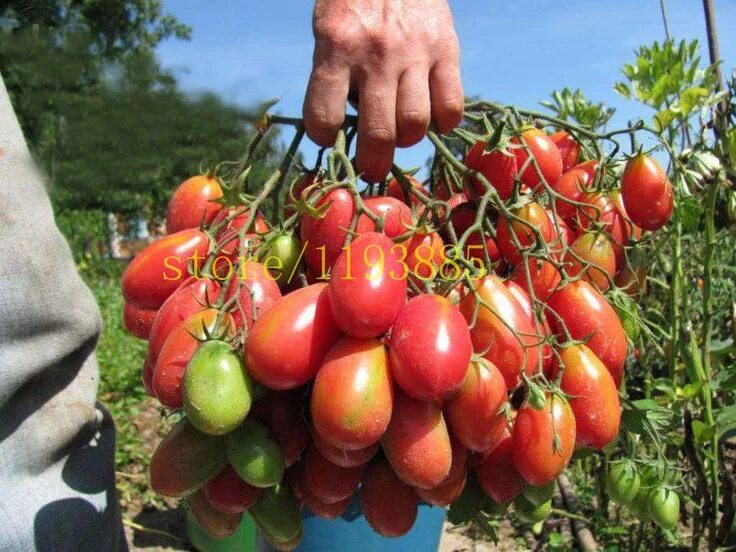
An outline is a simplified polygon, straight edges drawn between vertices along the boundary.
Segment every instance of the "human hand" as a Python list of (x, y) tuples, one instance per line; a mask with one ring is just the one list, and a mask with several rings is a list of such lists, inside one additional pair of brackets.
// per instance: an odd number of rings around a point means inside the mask
[(313, 22), (315, 45), (312, 71), (303, 108), (306, 131), (310, 139), (323, 146), (331, 146), (344, 120), (348, 93), (357, 92), (359, 96), (359, 117), (356, 162), (366, 181), (373, 182), (383, 179), (391, 168), (395, 146), (408, 147), (420, 141), (426, 133), (430, 118), (439, 132), (448, 132), (459, 123), (463, 112), (463, 97), (459, 65), (459, 48), (450, 10), (446, 0), (316, 0)]

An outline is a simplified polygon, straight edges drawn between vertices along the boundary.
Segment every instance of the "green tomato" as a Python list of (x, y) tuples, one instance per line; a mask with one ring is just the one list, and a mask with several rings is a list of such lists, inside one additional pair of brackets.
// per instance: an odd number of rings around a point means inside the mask
[(554, 480), (547, 484), (540, 486), (527, 486), (522, 493), (525, 498), (534, 505), (540, 505), (551, 500), (556, 487), (556, 482)]
[(672, 490), (661, 486), (650, 491), (648, 498), (648, 510), (652, 520), (658, 525), (664, 529), (671, 530), (676, 526), (680, 515), (680, 500), (678, 494)]
[(610, 496), (613, 501), (621, 505), (630, 505), (636, 497), (641, 485), (641, 478), (634, 464), (628, 461), (624, 461), (613, 465), (609, 470), (606, 479), (607, 489)]
[(531, 524), (535, 524), (547, 518), (551, 511), (552, 506), (551, 499), (538, 505), (536, 505), (529, 500), (522, 494), (517, 497), (514, 501), (514, 507), (517, 514), (522, 520)]
[(268, 536), (268, 540), (278, 544), (287, 545), (299, 540), (303, 529), (301, 513), (299, 504), (290, 487), (283, 482), (264, 490), (258, 500), (249, 508), (248, 512), (260, 529)]
[(301, 253), (301, 245), (299, 241), (293, 234), (286, 233), (277, 236), (269, 240), (267, 249), (263, 257), (263, 261), (280, 287), (283, 287), (289, 284), (295, 272), (295, 268), (299, 261)]
[(239, 428), (225, 436), (228, 458), (233, 468), (243, 480), (256, 487), (263, 488), (270, 487), (280, 482), (283, 476), (285, 465), (282, 449), (272, 437), (266, 427), (260, 422), (251, 419), (247, 419)]
[(650, 520), (648, 501), (652, 488), (650, 487), (640, 487), (640, 488), (633, 500), (627, 505), (631, 513), (642, 522), (645, 522)]

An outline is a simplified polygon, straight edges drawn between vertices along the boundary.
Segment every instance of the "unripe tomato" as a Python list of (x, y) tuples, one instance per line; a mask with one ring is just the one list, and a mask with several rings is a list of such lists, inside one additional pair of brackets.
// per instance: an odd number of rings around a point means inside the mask
[(203, 490), (199, 490), (187, 499), (187, 504), (192, 515), (199, 525), (207, 534), (216, 539), (221, 539), (230, 536), (237, 530), (241, 523), (243, 515), (242, 512), (228, 513), (217, 509), (206, 498)]
[(575, 166), (563, 174), (556, 182), (551, 184), (553, 189), (565, 199), (555, 198), (555, 207), (556, 211), (566, 222), (571, 223), (576, 219), (579, 207), (571, 202), (580, 202), (589, 187), (594, 183), (598, 166), (598, 161), (590, 160)]
[(318, 209), (326, 209), (318, 215), (306, 213), (301, 220), (300, 233), (300, 240), (305, 248), (304, 258), (307, 264), (318, 277), (327, 273), (341, 252), (356, 209), (353, 197), (347, 189), (339, 188), (328, 193), (320, 198), (314, 207)]
[(633, 500), (627, 505), (631, 513), (642, 522), (646, 522), (650, 520), (649, 505), (649, 496), (653, 489), (651, 486), (642, 484)]
[(643, 154), (639, 154), (628, 161), (622, 177), (622, 198), (627, 212), (634, 224), (645, 230), (655, 231), (667, 224), (672, 213), (673, 207), (673, 189), (665, 171), (656, 160)]
[[(406, 205), (413, 206), (422, 206), (421, 200), (412, 194), (405, 195), (402, 186), (396, 178), (392, 178), (389, 182), (386, 189), (386, 195), (402, 202)], [(427, 193), (421, 182), (409, 175), (405, 175), (412, 188), (414, 188), (426, 194)]]
[(167, 234), (172, 234), (185, 229), (198, 228), (211, 222), (222, 207), (219, 203), (212, 201), (222, 197), (222, 190), (218, 179), (210, 175), (197, 175), (186, 180), (177, 187), (170, 200), (168, 207), (166, 221)]
[(588, 205), (578, 210), (578, 224), (582, 231), (589, 230), (595, 231), (597, 226), (601, 228), (609, 238), (609, 242), (614, 251), (616, 267), (623, 260), (624, 247), (628, 242), (632, 226), (618, 208), (610, 196), (600, 193), (584, 193), (580, 200)]
[(326, 441), (336, 447), (347, 450), (361, 450), (377, 442), (385, 432), (391, 418), (393, 399), (393, 393), (386, 351), (382, 343), (375, 339), (361, 339), (346, 337), (336, 343), (327, 354), (315, 380), (311, 398), (311, 416), (316, 432)]
[(271, 391), (261, 400), (256, 401), (253, 405), (250, 415), (264, 424), (268, 429), (283, 451), (285, 463), (287, 467), (292, 465), (299, 459), (311, 440), (310, 433), (305, 421), (303, 412), (305, 391), (301, 387), (293, 390), (283, 391)]
[(477, 314), (474, 294), (469, 292), (460, 300), (460, 309), (468, 324), (475, 320), (475, 326), (470, 330), (474, 350), (479, 353), (483, 353), (485, 358), (494, 364), (502, 374), (508, 390), (515, 388), (520, 380), (522, 369), (528, 375), (534, 374), (538, 366), (539, 353), (538, 340), (531, 320), (511, 291), (506, 287), (501, 279), (494, 275), (489, 275), (474, 282), (475, 288), (482, 302), (477, 309)]
[(547, 134), (537, 128), (531, 128), (521, 133), (521, 139), (515, 136), (510, 141), (521, 146), (513, 149), (521, 179), (530, 188), (534, 189), (541, 183), (537, 171), (530, 161), (525, 168), (525, 164), (529, 156), (526, 149), (521, 147), (523, 139), (538, 167), (547, 184), (553, 185), (561, 175), (563, 165), (560, 151)]
[(532, 524), (534, 524), (544, 520), (549, 516), (552, 507), (551, 500), (548, 500), (539, 504), (534, 504), (522, 494), (517, 497), (514, 501), (514, 509), (522, 521)]
[(628, 346), (625, 332), (615, 311), (602, 295), (586, 282), (581, 280), (568, 284), (553, 294), (547, 305), (558, 315), (548, 314), (548, 320), (553, 331), (559, 335), (565, 335), (559, 324), (564, 323), (572, 338), (578, 340), (590, 337), (586, 344), (608, 369), (618, 389), (623, 379), (623, 372)]
[(206, 234), (197, 229), (187, 229), (161, 238), (153, 242), (134, 258), (124, 271), (122, 278), (122, 291), (125, 301), (138, 308), (153, 310), (158, 309), (189, 275), (186, 268), (194, 264), (200, 265), (207, 253), (210, 243)]
[(453, 439), (452, 444), (452, 463), (450, 471), (444, 481), (439, 485), (431, 489), (426, 489), (416, 488), (415, 491), (418, 497), (430, 505), (442, 507), (446, 507), (459, 497), (465, 485), (467, 473), (467, 461), (468, 453), (467, 448)]
[(274, 278), (269, 272), (265, 265), (254, 261), (247, 261), (241, 265), (231, 281), (226, 294), (226, 300), (232, 298), (233, 294), (238, 293), (238, 304), (231, 312), (237, 329), (241, 330), (244, 324), (249, 328), (253, 325), (254, 317), (258, 318), (281, 298), (281, 292)]
[(269, 388), (282, 390), (294, 388), (305, 384), (314, 377), (328, 350), (339, 338), (341, 333), (334, 321), (329, 304), (327, 284), (317, 284), (296, 290), (281, 298), (263, 313), (252, 326), (245, 347), (246, 366), (254, 379)]
[(301, 254), (301, 245), (296, 237), (290, 233), (283, 233), (269, 240), (263, 258), (264, 262), (275, 281), (281, 289), (286, 288), (296, 278), (296, 270)]
[[(506, 200), (511, 197), (517, 170), (517, 157), (510, 151), (502, 151), (498, 149), (486, 151), (487, 141), (478, 141), (470, 149), (465, 160), (467, 167), (482, 174), (495, 189), (502, 200)], [(482, 196), (485, 192), (485, 187), (478, 179), (474, 179), (473, 184), (476, 194)]]
[(556, 481), (553, 481), (545, 485), (539, 486), (527, 486), (521, 494), (532, 504), (537, 506), (549, 501), (553, 498), (554, 492), (556, 488)]
[(675, 528), (679, 520), (680, 512), (680, 502), (678, 494), (673, 490), (663, 487), (659, 487), (654, 489), (649, 493), (647, 507), (652, 520), (658, 525), (664, 529), (671, 530)]
[(526, 486), (526, 482), (517, 469), (512, 458), (513, 442), (511, 435), (505, 430), (500, 440), (485, 454), (481, 457), (475, 467), (475, 472), (479, 483), (485, 494), (497, 503), (502, 504), (508, 503), (521, 494)]
[(219, 474), (209, 481), (203, 488), (203, 493), (212, 506), (218, 510), (225, 513), (234, 514), (241, 513), (248, 508), (257, 500), (263, 490), (250, 485), (239, 477), (229, 463)]
[(614, 464), (608, 471), (606, 479), (606, 484), (609, 495), (613, 501), (621, 505), (630, 505), (636, 497), (639, 491), (641, 483), (641, 479), (635, 465), (632, 462), (625, 461)]
[[(408, 232), (412, 227), (412, 214), (410, 208), (399, 200), (391, 197), (379, 197), (369, 197), (363, 200), (364, 207), (383, 220), (384, 220), (384, 225), (381, 233), (390, 238), (394, 238)], [(362, 214), (358, 219), (356, 229), (357, 234), (371, 233), (376, 232), (376, 225), (366, 214)]]
[(389, 356), (391, 364), (391, 373), (397, 384), (410, 396), (419, 400), (439, 400), (447, 397), (461, 384), (467, 371), (472, 351), (471, 337), (466, 323), (458, 308), (447, 299), (436, 295), (420, 295), (410, 300), (399, 313), (393, 325), (388, 343)]
[(507, 391), (503, 376), (491, 362), (483, 361), (472, 361), (460, 389), (443, 404), (447, 423), (454, 437), (467, 448), (476, 452), (486, 452), (501, 438), (507, 421), (500, 410), (507, 399)]
[[(538, 242), (534, 230), (539, 231), (542, 240), (546, 243), (552, 243), (556, 234), (544, 208), (537, 203), (532, 201), (512, 211), (514, 215), (526, 222), (522, 222), (508, 218), (502, 214), (499, 217), (497, 231), (497, 244), (504, 257), (509, 264), (514, 265), (521, 263), (522, 259), (521, 250), (532, 248)], [(520, 250), (514, 243), (514, 234), (520, 245)]]
[(334, 464), (345, 468), (358, 466), (369, 462), (380, 448), (380, 444), (376, 443), (365, 448), (354, 450), (347, 450), (336, 447), (320, 436), (318, 432), (314, 431), (312, 435), (314, 445), (327, 460)]
[(351, 497), (358, 487), (365, 471), (365, 464), (348, 468), (341, 467), (331, 463), (313, 445), (308, 448), (306, 455), (304, 479), (305, 487), (311, 490), (318, 499), (328, 504), (332, 504), (342, 501)]
[(436, 403), (417, 401), (397, 389), (394, 396), (394, 409), (390, 424), (381, 442), (386, 456), (399, 478), (413, 487), (432, 488), (442, 483), (450, 471), (452, 460), (452, 453), (449, 435), (440, 408)]
[(614, 250), (611, 244), (610, 237), (602, 233), (587, 232), (580, 235), (571, 246), (566, 257), (566, 270), (569, 276), (573, 278), (583, 273), (583, 279), (592, 284), (602, 292), (609, 288), (609, 280), (615, 275), (616, 265)]
[(153, 323), (158, 313), (158, 310), (150, 310), (140, 309), (132, 305), (126, 303), (123, 312), (123, 323), (126, 330), (134, 336), (147, 341), (149, 337)]
[(618, 433), (621, 415), (621, 408), (616, 384), (605, 366), (587, 346), (580, 344), (567, 347), (560, 350), (556, 359), (556, 372), (563, 368), (560, 389), (570, 397), (569, 402), (575, 417), (576, 435), (576, 444), (600, 450), (615, 439)]
[(377, 533), (385, 537), (399, 537), (407, 533), (412, 527), (416, 519), (418, 507), (418, 499), (413, 489), (399, 478), (385, 458), (378, 458), (369, 464), (361, 486), (360, 495), (362, 508), (367, 522)]
[(290, 542), (296, 540), (295, 549), (303, 529), (303, 524), (299, 504), (289, 486), (282, 482), (263, 490), (259, 498), (251, 507), (248, 512), (260, 529), (272, 540), (277, 544)]
[(406, 302), (406, 280), (402, 263), (399, 261), (401, 254), (391, 240), (384, 235), (372, 232), (359, 235), (340, 255), (335, 262), (328, 290), (330, 306), (336, 323), (345, 333), (354, 337), (365, 338), (382, 336), (391, 326)]
[(626, 252), (623, 263), (619, 268), (614, 280), (614, 283), (636, 301), (646, 292), (647, 261), (646, 256), (639, 247), (631, 247)]
[(531, 485), (539, 486), (547, 484), (556, 478), (567, 466), (574, 450), (576, 434), (576, 425), (573, 412), (566, 400), (562, 397), (549, 395), (545, 407), (541, 410), (536, 410), (528, 405), (521, 408), (516, 417), (512, 431), (513, 446), (512, 455), (515, 466), (524, 479)]
[(555, 143), (560, 153), (562, 161), (562, 171), (565, 172), (577, 164), (581, 153), (581, 144), (566, 131), (559, 131), (550, 135), (550, 139)]
[(260, 488), (266, 488), (278, 484), (282, 479), (285, 468), (283, 452), (269, 431), (262, 423), (249, 417), (234, 431), (225, 436), (225, 442), (229, 461), (233, 468), (241, 478), (251, 485)]

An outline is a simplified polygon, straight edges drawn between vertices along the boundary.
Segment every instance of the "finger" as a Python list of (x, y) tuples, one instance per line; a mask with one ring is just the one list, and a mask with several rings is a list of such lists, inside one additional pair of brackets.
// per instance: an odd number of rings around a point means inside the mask
[(318, 63), (312, 70), (303, 107), (303, 114), (306, 133), (313, 141), (322, 146), (331, 146), (334, 142), (338, 131), (342, 125), (345, 117), (346, 102), (350, 80), (350, 70), (344, 63), (335, 60)]
[(397, 85), (396, 81), (386, 77), (369, 76), (363, 82), (359, 89), (359, 102), (358, 137), (356, 158), (358, 169), (363, 175), (364, 181), (375, 182), (383, 179), (390, 169), (393, 159), (396, 131), (396, 103)]
[(456, 127), (461, 121), (464, 108), (464, 101), (458, 60), (450, 58), (450, 60), (438, 62), (432, 69), (429, 76), (429, 83), (431, 98), (432, 119), (437, 130), (441, 133), (447, 133)]
[(416, 66), (405, 71), (401, 77), (398, 85), (396, 121), (397, 127), (397, 137), (396, 144), (400, 147), (408, 147), (414, 145), (424, 137), (430, 120), (431, 112), (428, 71), (424, 66)]

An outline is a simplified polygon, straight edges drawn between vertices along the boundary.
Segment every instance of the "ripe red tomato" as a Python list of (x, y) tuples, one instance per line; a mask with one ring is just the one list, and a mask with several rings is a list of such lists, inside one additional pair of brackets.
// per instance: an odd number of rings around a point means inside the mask
[(222, 206), (213, 201), (223, 196), (219, 180), (212, 175), (198, 175), (190, 178), (181, 183), (173, 193), (168, 206), (166, 222), (167, 233), (172, 234), (185, 229), (198, 228), (204, 224), (210, 224), (220, 210)]
[(512, 457), (513, 447), (513, 440), (508, 430), (504, 430), (498, 442), (487, 453), (480, 457), (475, 466), (475, 471), (478, 482), (486, 495), (499, 504), (507, 504), (520, 495), (526, 486), (526, 482), (517, 469)]
[(520, 286), (526, 293), (530, 295), (529, 290), (533, 289), (536, 300), (547, 301), (561, 281), (561, 276), (559, 271), (553, 263), (544, 259), (536, 258), (531, 258), (528, 263), (529, 269), (529, 278), (528, 278), (524, 267), (521, 263), (515, 267), (511, 277), (513, 282)]
[(548, 320), (553, 331), (559, 335), (565, 335), (559, 323), (564, 323), (573, 339), (581, 340), (591, 335), (586, 344), (608, 369), (618, 388), (622, 382), (624, 365), (627, 354), (627, 343), (625, 331), (615, 311), (602, 295), (586, 282), (581, 280), (568, 284), (553, 294), (547, 305), (556, 312), (557, 316), (548, 313)]
[(200, 267), (211, 242), (205, 233), (197, 229), (187, 229), (156, 240), (135, 257), (127, 267), (122, 276), (122, 293), (126, 302), (140, 309), (154, 310), (159, 308), (189, 275), (186, 268), (195, 262)]
[(386, 459), (378, 458), (369, 464), (361, 486), (360, 496), (363, 512), (369, 525), (379, 534), (385, 537), (399, 537), (407, 533), (412, 527), (416, 519), (418, 507), (418, 499), (413, 489), (398, 477)]
[(284, 390), (301, 386), (311, 380), (317, 372), (329, 348), (337, 342), (341, 333), (332, 316), (326, 284), (315, 284), (291, 292), (277, 301), (257, 319), (250, 330), (245, 347), (246, 365), (251, 375), (260, 383), (272, 389)]
[[(239, 213), (228, 223), (223, 231), (228, 230), (236, 233), (247, 223), (250, 216), (250, 210), (243, 210), (243, 207), (232, 207), (228, 214), (231, 215), (235, 213)], [(248, 231), (257, 235), (268, 232), (269, 227), (264, 216), (259, 212), (257, 212), (251, 227)]]
[(491, 264), (500, 272), (504, 269), (505, 265), (502, 255), (495, 240), (490, 235), (486, 234), (484, 238), (480, 231), (476, 231), (471, 233), (465, 243), (465, 257), (469, 260), (475, 260), (476, 264), (483, 264), (488, 271), (492, 267), (486, 266), (486, 254)]
[(348, 450), (361, 450), (377, 442), (385, 432), (391, 418), (393, 399), (393, 393), (386, 352), (382, 343), (375, 339), (361, 339), (344, 337), (330, 349), (316, 376), (311, 398), (311, 410), (312, 422), (316, 431), (325, 440), (337, 448)]
[[(538, 321), (533, 309), (531, 299), (524, 289), (513, 281), (507, 279), (504, 284), (521, 305), (528, 318), (530, 319), (535, 330), (536, 343), (541, 343), (546, 340), (547, 336), (551, 333), (545, 318), (542, 322)], [(546, 374), (551, 367), (553, 358), (552, 346), (548, 343), (544, 343), (538, 351), (542, 358), (541, 363), (543, 372)]]
[[(412, 214), (409, 207), (397, 199), (390, 197), (382, 197), (369, 197), (363, 200), (364, 206), (369, 210), (380, 218), (384, 218), (384, 225), (382, 233), (390, 238), (394, 238), (408, 232), (412, 227)], [(356, 230), (357, 234), (371, 233), (376, 231), (376, 225), (367, 215), (363, 214), (358, 219)]]
[(598, 165), (598, 161), (592, 160), (580, 164), (565, 172), (556, 182), (551, 184), (552, 188), (565, 199), (555, 198), (555, 207), (556, 211), (565, 221), (570, 222), (574, 221), (578, 212), (578, 206), (569, 202), (580, 202), (583, 195), (586, 191), (594, 182)]
[(333, 504), (351, 497), (359, 485), (365, 471), (365, 465), (346, 468), (333, 464), (323, 457), (317, 448), (312, 445), (308, 450), (306, 456), (304, 478), (305, 487), (312, 491), (318, 499), (328, 504)]
[[(478, 141), (470, 149), (465, 160), (467, 167), (482, 174), (495, 189), (502, 200), (506, 200), (511, 197), (517, 170), (517, 157), (510, 151), (502, 151), (497, 149), (486, 151), (487, 141)], [(475, 193), (482, 196), (485, 192), (484, 185), (477, 179), (473, 179)]]
[(147, 340), (149, 337), (153, 323), (158, 313), (158, 310), (152, 310), (140, 309), (132, 305), (126, 303), (123, 312), (123, 324), (127, 331), (136, 337)]
[(621, 410), (617, 387), (609, 372), (603, 364), (586, 345), (573, 345), (561, 349), (555, 363), (557, 373), (562, 367), (563, 371), (560, 386), (561, 390), (570, 397), (570, 403), (576, 422), (576, 444), (600, 450), (616, 438), (619, 429)]
[(260, 497), (262, 489), (252, 486), (240, 478), (229, 463), (221, 472), (207, 483), (203, 488), (204, 495), (212, 506), (219, 511), (230, 514), (235, 514), (240, 513), (248, 508)]
[(552, 243), (556, 234), (544, 208), (536, 202), (531, 201), (519, 208), (512, 211), (514, 215), (528, 224), (500, 215), (497, 228), (497, 244), (508, 263), (514, 265), (522, 261), (521, 250), (514, 244), (513, 237), (514, 233), (522, 249), (530, 248), (535, 245), (537, 239), (533, 229), (538, 230), (544, 243)]
[(617, 217), (613, 217), (613, 225), (621, 228), (621, 243), (613, 242), (614, 251), (616, 256), (616, 262), (617, 270), (620, 270), (625, 264), (626, 251), (623, 247), (629, 245), (631, 240), (639, 241), (642, 236), (642, 230), (632, 222), (626, 211), (623, 201), (621, 192), (612, 192), (611, 199), (617, 212)]
[(340, 328), (348, 335), (364, 338), (381, 336), (390, 328), (406, 301), (406, 282), (404, 266), (399, 260), (403, 253), (386, 235), (370, 232), (358, 236), (340, 255), (334, 264), (328, 291), (333, 317)]
[(437, 232), (433, 232), (428, 234), (416, 232), (409, 240), (396, 245), (397, 248), (405, 248), (406, 256), (402, 259), (407, 268), (408, 277), (421, 287), (422, 283), (436, 277), (446, 260), (444, 249), (444, 242)]
[(460, 239), (467, 229), (471, 227), (475, 222), (477, 214), (477, 208), (467, 202), (452, 209), (450, 219), (457, 238)]
[(471, 339), (467, 324), (458, 308), (447, 299), (436, 295), (420, 295), (410, 300), (399, 313), (392, 328), (388, 344), (392, 375), (397, 384), (410, 396), (419, 400), (440, 400), (447, 397), (462, 383), (468, 368), (472, 352)]
[(466, 448), (456, 441), (452, 441), (452, 462), (450, 471), (444, 481), (439, 485), (431, 489), (426, 489), (416, 488), (414, 493), (425, 502), (431, 505), (441, 507), (447, 507), (459, 497), (465, 485), (467, 474), (467, 464), (468, 452)]
[(575, 447), (576, 429), (575, 419), (569, 403), (560, 396), (548, 396), (544, 408), (539, 411), (526, 404), (518, 411), (512, 431), (512, 457), (517, 470), (528, 483), (535, 486), (545, 485), (554, 480), (565, 468), (569, 462)]
[(539, 355), (538, 340), (535, 336), (534, 326), (524, 310), (512, 293), (496, 275), (489, 275), (473, 283), (482, 303), (477, 308), (477, 316), (474, 294), (467, 292), (460, 302), (460, 309), (468, 324), (475, 320), (475, 324), (471, 329), (471, 336), (474, 350), (495, 365), (501, 373), (509, 390), (514, 389), (520, 381), (522, 369), (528, 375), (533, 375), (537, 369)]
[(552, 253), (559, 257), (562, 252), (564, 251), (565, 247), (571, 245), (575, 238), (574, 234), (567, 223), (559, 215), (556, 215), (550, 208), (545, 209), (552, 228), (553, 237), (550, 243)]
[(281, 292), (275, 279), (269, 272), (265, 265), (254, 261), (247, 261), (240, 266), (238, 270), (233, 272), (234, 276), (227, 291), (226, 298), (229, 299), (237, 292), (239, 305), (231, 312), (238, 330), (242, 329), (244, 322), (249, 328), (253, 325), (254, 317), (258, 318), (281, 298)]
[(325, 502), (318, 497), (311, 489), (308, 485), (303, 485), (302, 499), (307, 509), (313, 514), (321, 519), (332, 520), (338, 518), (346, 511), (352, 500), (352, 496), (346, 498), (340, 501), (335, 502), (331, 504)]
[[(521, 137), (528, 147), (537, 164), (542, 175), (547, 183), (551, 186), (555, 183), (562, 173), (562, 159), (559, 149), (546, 133), (536, 128), (530, 128), (522, 133)], [(535, 189), (540, 183), (539, 177), (531, 162), (524, 168), (528, 156), (527, 151), (522, 147), (513, 149), (521, 179), (530, 188)], [(510, 142), (521, 145), (523, 141), (518, 137), (513, 137)]]
[(506, 424), (505, 416), (499, 411), (507, 399), (507, 391), (503, 376), (492, 363), (484, 360), (471, 362), (464, 381), (458, 391), (443, 404), (447, 423), (453, 435), (462, 445), (475, 452), (486, 452), (500, 439)]
[(634, 224), (646, 230), (655, 231), (667, 224), (672, 213), (673, 207), (673, 189), (665, 171), (656, 160), (643, 154), (639, 154), (628, 161), (622, 177), (622, 198), (628, 214)]
[[(398, 200), (406, 205), (419, 207), (423, 204), (421, 202), (417, 197), (412, 194), (405, 195), (402, 187), (396, 178), (392, 178), (389, 182), (386, 189), (386, 195), (391, 198)], [(405, 175), (412, 187), (426, 194), (426, 190), (420, 181), (411, 176)]]
[(353, 467), (365, 464), (371, 460), (378, 450), (380, 446), (378, 442), (365, 448), (356, 450), (347, 450), (336, 447), (321, 437), (316, 430), (312, 432), (313, 442), (315, 446), (327, 460), (341, 467)]
[(440, 407), (436, 403), (418, 401), (403, 393), (400, 389), (396, 389), (394, 396), (394, 408), (390, 424), (381, 441), (382, 447), (389, 462), (400, 479), (412, 487), (429, 488), (436, 487), (444, 481), (450, 471), (452, 460), (452, 453), (449, 435)]
[(576, 140), (566, 131), (560, 131), (550, 135), (550, 139), (555, 143), (560, 153), (562, 160), (562, 171), (565, 172), (577, 164), (581, 153), (581, 144)]
[(305, 214), (301, 221), (300, 232), (301, 243), (305, 245), (304, 257), (307, 264), (316, 275), (322, 276), (330, 269), (341, 252), (356, 209), (353, 197), (347, 189), (339, 188), (328, 193), (320, 198), (314, 208), (327, 210), (318, 215)]
[(582, 234), (574, 241), (569, 250), (566, 259), (566, 270), (569, 276), (575, 277), (583, 273), (583, 278), (603, 292), (609, 288), (609, 278), (612, 279), (616, 270), (616, 260), (610, 237), (602, 233), (587, 232)]
[(287, 467), (292, 465), (299, 459), (311, 440), (310, 431), (306, 424), (303, 411), (305, 390), (298, 388), (293, 390), (283, 391), (271, 391), (264, 398), (253, 403), (249, 414), (264, 424), (268, 429), (283, 451), (285, 464)]

